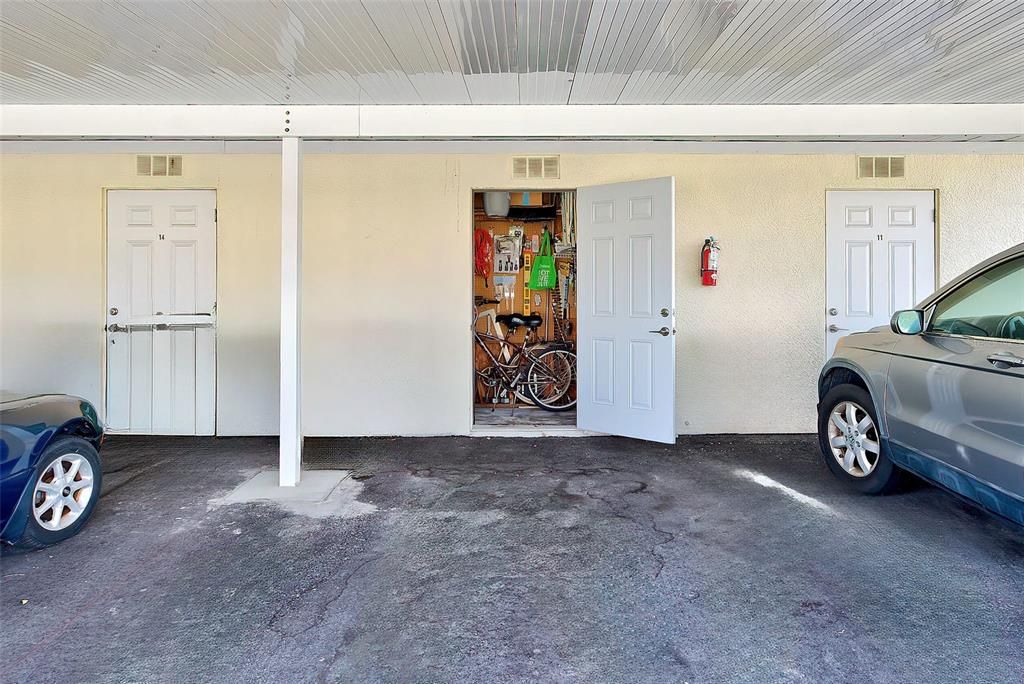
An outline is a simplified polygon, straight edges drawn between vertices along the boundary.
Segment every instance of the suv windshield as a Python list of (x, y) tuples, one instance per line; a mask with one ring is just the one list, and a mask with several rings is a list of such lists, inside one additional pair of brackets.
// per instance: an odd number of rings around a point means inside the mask
[(937, 304), (928, 331), (935, 332), (1005, 339), (1024, 340), (1024, 257), (1018, 257), (981, 273), (957, 289)]

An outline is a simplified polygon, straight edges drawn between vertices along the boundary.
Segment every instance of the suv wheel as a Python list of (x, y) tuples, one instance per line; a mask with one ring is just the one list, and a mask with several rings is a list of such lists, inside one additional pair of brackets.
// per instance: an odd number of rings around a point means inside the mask
[(879, 494), (891, 491), (898, 485), (900, 473), (889, 458), (879, 433), (877, 414), (870, 396), (867, 391), (857, 385), (845, 384), (832, 388), (819, 403), (818, 426), (818, 436), (822, 455), (828, 467), (836, 477), (866, 494)]

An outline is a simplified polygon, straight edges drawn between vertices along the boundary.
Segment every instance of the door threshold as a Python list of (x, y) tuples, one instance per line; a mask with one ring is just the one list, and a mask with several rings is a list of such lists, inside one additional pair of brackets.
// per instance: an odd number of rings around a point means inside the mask
[(543, 426), (518, 425), (514, 426), (473, 426), (470, 431), (469, 436), (474, 437), (505, 437), (526, 438), (549, 437), (583, 437), (606, 436), (600, 433), (585, 430), (572, 426)]

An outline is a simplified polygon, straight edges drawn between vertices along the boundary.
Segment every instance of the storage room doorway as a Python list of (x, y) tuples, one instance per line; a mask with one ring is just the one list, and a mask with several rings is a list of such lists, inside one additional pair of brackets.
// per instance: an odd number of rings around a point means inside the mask
[(576, 223), (574, 191), (544, 191), (503, 190), (474, 192), (472, 245), (473, 281), (473, 396), (475, 428), (576, 429), (577, 370), (576, 357)]

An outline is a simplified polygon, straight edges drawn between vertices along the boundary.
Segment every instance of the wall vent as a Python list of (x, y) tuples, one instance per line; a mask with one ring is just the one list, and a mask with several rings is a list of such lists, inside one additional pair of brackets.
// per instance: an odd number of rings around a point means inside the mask
[(858, 178), (903, 178), (905, 174), (905, 157), (901, 156), (857, 156), (857, 162)]
[(517, 156), (512, 158), (512, 179), (558, 179), (560, 171), (559, 156)]
[(182, 176), (182, 157), (179, 155), (137, 155), (136, 160), (136, 171), (138, 176)]

